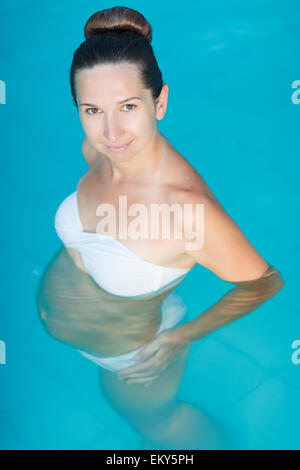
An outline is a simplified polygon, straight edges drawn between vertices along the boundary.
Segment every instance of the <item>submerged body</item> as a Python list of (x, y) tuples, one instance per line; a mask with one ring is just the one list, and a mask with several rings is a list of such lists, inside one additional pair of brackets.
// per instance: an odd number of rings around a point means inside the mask
[(179, 296), (168, 301), (169, 296), (182, 279), (173, 281), (166, 286), (149, 295), (130, 297), (117, 296), (108, 292), (100, 287), (90, 276), (75, 266), (66, 249), (62, 247), (52, 259), (41, 279), (37, 293), (37, 301), (43, 323), (47, 331), (55, 338), (67, 344), (96, 356), (106, 357), (129, 353), (145, 344), (159, 329), (162, 319), (162, 313), (169, 314), (180, 322), (185, 313), (185, 308)]
[[(162, 179), (157, 178), (150, 184), (141, 185), (140, 190), (133, 192), (133, 185), (114, 185), (108, 176), (109, 166), (105, 160), (100, 157), (81, 180), (76, 191), (67, 196), (59, 206), (55, 215), (55, 228), (64, 246), (51, 262), (41, 282), (38, 297), (42, 321), (50, 334), (60, 340), (75, 347), (90, 359), (111, 370), (109, 362), (101, 364), (101, 358), (116, 358), (121, 355), (127, 355), (120, 365), (128, 366), (135, 352), (163, 329), (172, 327), (185, 320), (186, 308), (180, 296), (172, 292), (183, 280), (196, 262), (184, 254), (183, 240), (118, 240), (112, 236), (96, 233), (97, 218), (95, 214), (97, 205), (103, 202), (114, 202), (115, 192), (128, 195), (132, 201), (142, 202), (149, 205), (153, 202), (170, 202), (170, 197), (174, 199), (175, 187), (179, 195), (179, 183), (185, 178), (177, 155), (166, 154), (164, 161), (174, 171), (172, 176), (161, 165), (159, 175), (167, 175), (176, 183), (172, 191), (167, 191)], [(170, 166), (170, 159), (176, 159), (177, 165)]]

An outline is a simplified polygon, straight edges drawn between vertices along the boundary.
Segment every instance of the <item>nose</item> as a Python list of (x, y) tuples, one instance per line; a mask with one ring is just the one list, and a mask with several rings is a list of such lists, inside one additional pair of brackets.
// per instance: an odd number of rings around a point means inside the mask
[(112, 116), (106, 116), (104, 119), (104, 124), (103, 135), (105, 139), (108, 143), (122, 142), (123, 137), (122, 137), (124, 133), (121, 126), (116, 117)]

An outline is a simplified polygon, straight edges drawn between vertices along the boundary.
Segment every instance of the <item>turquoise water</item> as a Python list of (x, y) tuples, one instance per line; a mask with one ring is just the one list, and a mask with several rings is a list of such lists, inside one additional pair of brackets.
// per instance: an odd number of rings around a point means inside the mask
[[(251, 314), (212, 333), (200, 341), (193, 343), (179, 392), (180, 397), (220, 417), (239, 438), (239, 449), (300, 449), (300, 364), (296, 357), (292, 362), (292, 343), (300, 338), (300, 320), (298, 302), (299, 259), (298, 236), (299, 121), (300, 105), (292, 101), (292, 83), (300, 78), (299, 55), (299, 3), (295, 1), (215, 1), (189, 2), (186, 8), (172, 2), (130, 2), (125, 5), (140, 10), (153, 26), (153, 47), (170, 92), (166, 117), (158, 123), (160, 130), (204, 178), (220, 201), (263, 257), (281, 271), (286, 284), (280, 293)], [(66, 1), (62, 2), (2, 2), (2, 47), (0, 80), (6, 83), (6, 104), (0, 105), (2, 162), (2, 279), (3, 297), (0, 324), (0, 338), (6, 346), (0, 366), (1, 393), (0, 410), (1, 428), (0, 449), (139, 449), (140, 438), (127, 422), (111, 409), (99, 387), (97, 366), (80, 355), (73, 349), (46, 334), (38, 318), (34, 296), (39, 279), (49, 261), (61, 244), (54, 230), (54, 214), (60, 202), (74, 190), (79, 179), (88, 168), (80, 152), (84, 135), (70, 95), (68, 73), (73, 52), (83, 39), (83, 26), (88, 17), (100, 7), (97, 1)], [(193, 318), (215, 302), (229, 289), (230, 285), (198, 265), (178, 288)], [(116, 5), (105, 1), (100, 8), (109, 8)]]

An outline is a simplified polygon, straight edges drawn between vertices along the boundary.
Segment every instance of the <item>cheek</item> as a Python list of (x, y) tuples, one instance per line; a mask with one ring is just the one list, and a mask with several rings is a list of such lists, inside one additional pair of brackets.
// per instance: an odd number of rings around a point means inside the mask
[(101, 133), (101, 127), (100, 123), (97, 123), (96, 119), (88, 119), (88, 117), (82, 116), (80, 116), (80, 119), (82, 127), (86, 135), (92, 136), (99, 135), (99, 130)]
[(144, 132), (152, 128), (154, 122), (152, 116), (148, 115), (136, 115), (132, 121), (128, 123), (128, 127), (137, 132)]

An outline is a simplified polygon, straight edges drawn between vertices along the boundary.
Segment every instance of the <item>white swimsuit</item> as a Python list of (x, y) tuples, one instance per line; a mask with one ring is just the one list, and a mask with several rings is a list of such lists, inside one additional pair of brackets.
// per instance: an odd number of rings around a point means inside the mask
[[(103, 289), (112, 294), (128, 297), (141, 297), (166, 289), (184, 278), (191, 269), (185, 269), (165, 267), (148, 262), (140, 258), (124, 245), (113, 237), (96, 233), (84, 232), (79, 215), (77, 196), (77, 190), (68, 196), (59, 206), (55, 215), (55, 229), (63, 244), (80, 252), (82, 260), (87, 270), (96, 283)], [(162, 321), (160, 327), (155, 336), (167, 328), (171, 328), (183, 322), (186, 317), (187, 309), (181, 297), (173, 291), (164, 300), (161, 307), (162, 315)], [(102, 367), (115, 372), (128, 367), (135, 363), (134, 355), (144, 347), (143, 346), (133, 351), (114, 357), (103, 358), (89, 354), (85, 351), (78, 349), (79, 353)]]
[(136, 296), (154, 292), (164, 286), (169, 285), (170, 282), (184, 277), (192, 269), (175, 268), (165, 267), (148, 262), (140, 258), (122, 243), (110, 236), (97, 233), (84, 232), (81, 222), (78, 209), (77, 190), (68, 196), (60, 205), (57, 210), (55, 217), (55, 230), (65, 246), (73, 248), (80, 252), (83, 263), (91, 276), (95, 281), (101, 287), (111, 293), (122, 296)]

